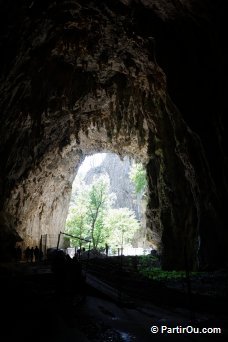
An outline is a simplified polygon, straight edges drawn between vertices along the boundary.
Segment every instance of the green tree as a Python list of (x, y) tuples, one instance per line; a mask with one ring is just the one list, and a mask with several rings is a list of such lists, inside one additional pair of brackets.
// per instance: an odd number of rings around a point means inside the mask
[(105, 230), (104, 221), (104, 217), (105, 213), (111, 206), (113, 199), (113, 195), (109, 193), (110, 182), (108, 176), (103, 175), (98, 178), (94, 180), (88, 193), (88, 202), (87, 206), (88, 212), (88, 223), (90, 227), (90, 231), (92, 242), (93, 248), (96, 249), (98, 248), (98, 245), (103, 243), (107, 235)]
[[(89, 187), (83, 181), (80, 177), (76, 177), (76, 179), (73, 185), (71, 198), (69, 210), (66, 222), (65, 231), (70, 234), (79, 237), (80, 239), (84, 239), (88, 236), (89, 232), (87, 207)], [(72, 247), (79, 246), (81, 249), (82, 245), (82, 240), (70, 238), (70, 243)]]
[[(81, 180), (77, 180), (74, 186), (70, 203), (70, 207), (66, 223), (66, 232), (81, 238), (91, 237), (93, 249), (96, 249), (106, 241), (107, 234), (104, 223), (104, 214), (111, 206), (114, 200), (114, 195), (109, 193), (110, 182), (108, 176), (104, 175), (94, 179), (91, 185), (87, 185)], [(78, 244), (77, 240), (71, 239), (71, 246), (79, 245)]]
[(144, 192), (147, 186), (146, 170), (144, 168), (142, 163), (133, 163), (129, 175), (130, 179), (134, 185), (135, 187), (135, 191), (137, 194), (142, 193)]
[(135, 213), (131, 210), (127, 208), (121, 208), (117, 209), (110, 209), (107, 214), (104, 221), (106, 228), (109, 232), (109, 235), (107, 241), (112, 246), (118, 246), (122, 247), (128, 245), (130, 245), (134, 235), (140, 227), (139, 223), (135, 217)]
[(70, 243), (72, 247), (77, 246), (82, 246), (82, 240), (80, 240), (81, 239), (85, 239), (87, 237), (89, 230), (89, 228), (87, 224), (87, 216), (86, 207), (81, 204), (82, 203), (77, 203), (77, 206), (71, 208), (66, 222), (66, 232), (79, 238), (79, 241), (78, 239), (76, 239), (70, 238)]
[[(114, 194), (110, 194), (110, 181), (108, 175), (103, 175), (98, 178), (95, 177), (91, 185), (87, 185), (81, 180), (77, 180), (73, 188), (69, 212), (66, 223), (66, 231), (71, 234), (83, 239), (90, 236), (92, 243), (92, 247), (96, 249), (104, 245), (106, 242), (113, 246), (125, 246), (130, 244), (135, 233), (139, 229), (140, 225), (136, 219), (134, 212), (127, 208), (112, 209), (112, 206), (115, 200)], [(71, 246), (78, 246), (78, 241), (71, 238)]]

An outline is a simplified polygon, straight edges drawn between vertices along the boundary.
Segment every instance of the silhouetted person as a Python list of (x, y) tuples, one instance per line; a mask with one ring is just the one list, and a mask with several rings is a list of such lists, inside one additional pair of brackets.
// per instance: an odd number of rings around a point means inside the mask
[(85, 280), (82, 273), (82, 267), (81, 263), (78, 258), (75, 254), (71, 261), (71, 285), (73, 290), (73, 294), (81, 294), (85, 299), (85, 292), (86, 288), (85, 284)]
[(30, 250), (30, 261), (32, 264), (33, 260), (34, 254), (34, 249), (33, 246)]
[(81, 249), (77, 249), (77, 253), (78, 259), (80, 259), (81, 251)]
[(108, 255), (109, 247), (107, 243), (105, 245), (105, 252), (107, 258)]
[(29, 262), (30, 258), (30, 247), (29, 246), (25, 249), (24, 253), (26, 261)]
[(34, 254), (35, 258), (35, 262), (38, 262), (39, 260), (40, 252), (38, 247), (36, 246), (35, 245)]
[(39, 253), (39, 261), (42, 262), (43, 260), (43, 252), (40, 248)]

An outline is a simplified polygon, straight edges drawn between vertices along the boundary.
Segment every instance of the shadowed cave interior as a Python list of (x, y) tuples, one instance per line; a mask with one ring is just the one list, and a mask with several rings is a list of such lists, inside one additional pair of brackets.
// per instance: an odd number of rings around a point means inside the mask
[[(227, 140), (225, 116), (227, 111), (227, 50), (225, 42), (226, 24), (226, 5), (224, 1), (191, 0), (181, 1), (132, 0), (44, 1), (0, 1), (1, 24), (0, 37), (0, 79), (0, 108), (1, 112), (0, 141), (0, 250), (2, 293), (2, 311), (4, 315), (3, 335), (10, 340), (21, 329), (27, 306), (33, 306), (28, 329), (22, 328), (25, 339), (36, 333), (37, 340), (66, 341), (76, 337), (78, 341), (148, 341), (152, 338), (162, 339), (164, 334), (153, 335), (149, 327), (165, 321), (170, 326), (192, 323), (198, 326), (221, 327), (225, 332), (218, 337), (225, 339), (227, 287)], [(186, 271), (183, 290), (178, 280), (167, 282), (148, 281), (125, 271), (123, 260), (112, 264), (111, 259), (93, 264), (82, 263), (84, 292), (82, 297), (80, 287), (72, 293), (57, 290), (51, 262), (46, 259), (39, 263), (15, 262), (10, 252), (17, 242), (32, 246), (39, 245), (41, 235), (56, 234), (64, 230), (71, 194), (72, 184), (79, 167), (86, 156), (101, 152), (116, 153), (122, 157), (128, 156), (143, 163), (146, 169), (148, 186), (148, 201), (146, 211), (146, 222), (148, 238), (156, 247), (162, 271)], [(137, 296), (132, 287), (144, 289), (144, 297)], [(194, 335), (180, 335), (176, 338), (187, 339)], [(134, 328), (127, 317), (131, 312)], [(17, 317), (16, 307), (20, 309)]]

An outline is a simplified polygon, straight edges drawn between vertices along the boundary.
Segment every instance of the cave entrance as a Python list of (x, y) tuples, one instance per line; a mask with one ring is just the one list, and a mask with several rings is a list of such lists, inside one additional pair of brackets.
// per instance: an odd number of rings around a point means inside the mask
[(84, 250), (83, 239), (87, 239), (91, 240), (91, 248), (97, 253), (105, 254), (110, 256), (119, 255), (142, 255), (149, 254), (151, 250), (151, 246), (147, 238), (146, 219), (147, 195), (147, 180), (145, 166), (141, 163), (126, 155), (122, 157), (115, 153), (96, 153), (85, 157), (78, 169), (75, 179), (72, 186), (72, 193), (65, 228), (65, 232), (79, 237), (79, 239), (68, 238), (68, 245), (67, 252), (72, 256), (78, 251), (79, 253)]
[[(49, 248), (56, 248), (58, 241), (59, 233), (64, 231), (71, 195), (73, 182), (81, 164), (86, 157), (98, 153), (111, 153), (115, 154), (123, 159), (128, 157), (140, 162), (146, 167), (150, 158), (148, 154), (148, 128), (145, 119), (141, 124), (143, 127), (143, 133), (139, 134), (138, 130), (131, 128), (131, 132), (124, 124), (118, 129), (114, 127), (109, 131), (98, 121), (94, 123), (86, 121), (77, 134), (71, 134), (68, 140), (64, 139), (64, 144), (47, 150), (41, 161), (31, 170), (23, 182), (23, 186), (19, 186), (15, 188), (6, 204), (7, 209), (12, 215), (17, 217), (17, 227), (23, 239), (23, 247), (35, 245), (40, 245), (45, 257)], [(16, 204), (23, 198), (23, 206)]]

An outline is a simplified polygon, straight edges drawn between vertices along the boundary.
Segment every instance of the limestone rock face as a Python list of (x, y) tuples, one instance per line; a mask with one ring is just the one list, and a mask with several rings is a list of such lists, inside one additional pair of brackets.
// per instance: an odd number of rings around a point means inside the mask
[(41, 233), (56, 233), (63, 228), (68, 206), (73, 178), (80, 163), (86, 155), (103, 150), (141, 158), (146, 165), (149, 184), (149, 200), (147, 208), (147, 224), (150, 228), (151, 237), (162, 254), (163, 268), (185, 268), (186, 260), (191, 267), (214, 268), (226, 263), (227, 227), (226, 209), (227, 197), (227, 160), (225, 156), (226, 137), (223, 119), (226, 107), (224, 92), (225, 82), (223, 72), (227, 66), (226, 52), (222, 42), (221, 32), (225, 31), (225, 6), (221, 1), (209, 5), (207, 0), (165, 1), (146, 0), (140, 1), (115, 0), (105, 1), (21, 1), (0, 1), (3, 27), (0, 36), (0, 48), (5, 53), (0, 56), (0, 110), (1, 114), (0, 137), (0, 190), (1, 210), (13, 216), (15, 228), (27, 243), (35, 243)]
[(116, 200), (112, 207), (116, 208), (121, 208), (126, 207), (134, 211), (138, 220), (140, 217), (139, 206), (140, 204), (134, 192), (134, 186), (129, 177), (130, 169), (131, 171), (132, 161), (127, 155), (121, 160), (119, 156), (114, 154), (108, 153), (105, 157), (101, 164), (101, 165), (90, 169), (85, 176), (84, 180), (88, 184), (92, 183), (93, 178), (101, 175), (108, 174), (110, 181), (110, 193), (114, 193), (116, 196)]
[(71, 147), (63, 153), (58, 152), (47, 155), (43, 161), (39, 164), (39, 167), (31, 171), (25, 180), (11, 192), (11, 196), (5, 204), (7, 210), (14, 218), (14, 223), (23, 239), (24, 245), (39, 244), (41, 235), (48, 234), (56, 235), (61, 231), (65, 224), (71, 193), (72, 182), (74, 178), (80, 158), (80, 154), (75, 154)]

